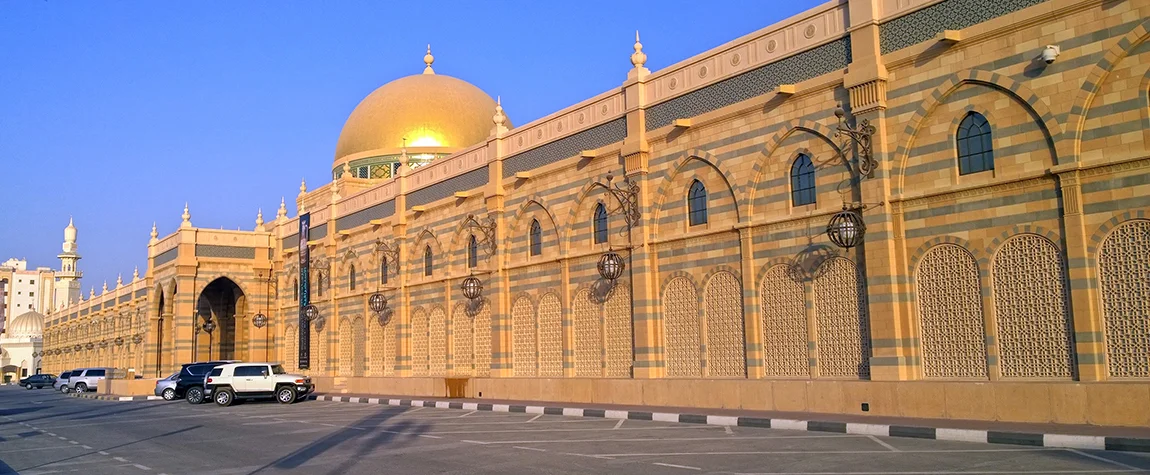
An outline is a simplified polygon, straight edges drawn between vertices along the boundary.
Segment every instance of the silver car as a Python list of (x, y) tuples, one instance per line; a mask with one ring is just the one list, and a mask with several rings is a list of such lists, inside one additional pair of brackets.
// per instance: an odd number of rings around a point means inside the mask
[(154, 395), (163, 397), (164, 400), (170, 401), (178, 398), (175, 391), (175, 387), (178, 380), (179, 372), (177, 372), (172, 374), (168, 377), (157, 381), (154, 391)]
[(72, 371), (66, 371), (60, 374), (52, 388), (63, 393), (69, 392), (68, 383)]
[(76, 393), (83, 393), (97, 390), (99, 381), (106, 379), (108, 370), (107, 368), (86, 368), (73, 371), (66, 386), (70, 390)]

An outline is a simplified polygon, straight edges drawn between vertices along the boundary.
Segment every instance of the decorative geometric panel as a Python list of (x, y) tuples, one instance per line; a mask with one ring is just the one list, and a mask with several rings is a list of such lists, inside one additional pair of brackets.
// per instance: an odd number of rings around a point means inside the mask
[(515, 376), (534, 376), (536, 372), (536, 326), (533, 306), (529, 298), (521, 297), (515, 301), (512, 308), (513, 332), (513, 367)]
[(964, 248), (953, 244), (941, 244), (931, 248), (923, 257), (916, 272), (918, 306), (921, 325), (921, 340), (924, 374), (926, 378), (987, 378), (985, 335), (979, 274), (975, 260)]
[(352, 323), (353, 347), (353, 355), (352, 374), (355, 376), (365, 376), (365, 371), (366, 359), (365, 355), (366, 339), (366, 333), (362, 319), (358, 318)]
[(337, 375), (346, 377), (352, 375), (353, 367), (353, 339), (351, 325), (349, 321), (345, 320), (340, 323), (337, 341), (339, 357)]
[(294, 371), (298, 370), (298, 340), (296, 328), (290, 325), (286, 327), (284, 336), (285, 342), (284, 348), (285, 354), (285, 363), (289, 371)]
[(724, 271), (715, 274), (708, 282), (704, 293), (707, 351), (707, 376), (718, 377), (746, 377), (745, 357), (745, 341), (743, 320), (742, 291), (740, 282), (733, 274)]
[(424, 205), (452, 195), (455, 191), (463, 191), (478, 188), (486, 184), (489, 178), (488, 166), (484, 165), (483, 167), (455, 176), (412, 192), (407, 197), (407, 206)]
[(369, 320), (370, 333), (369, 337), (370, 345), (370, 376), (383, 376), (385, 373), (385, 369), (386, 360), (384, 343), (385, 337), (385, 328), (379, 325), (376, 319)]
[(1098, 260), (1106, 338), (1108, 370), (1112, 378), (1150, 378), (1150, 220), (1135, 220), (1126, 222), (1114, 229), (1103, 243)]
[(591, 150), (622, 141), (626, 135), (626, 116), (611, 121), (515, 155), (504, 159), (503, 166), (503, 174), (504, 178), (512, 176), (518, 172), (532, 170), (577, 155), (584, 150)]
[(1060, 250), (1049, 239), (1033, 234), (1020, 234), (1005, 241), (993, 260), (993, 283), (995, 316), (997, 324), (1001, 371), (1004, 378), (1048, 378), (1069, 379), (1073, 377), (1073, 356), (1069, 331), (1070, 323), (1066, 306), (1063, 266)]
[(397, 322), (394, 320), (384, 327), (384, 345), (383, 374), (386, 376), (394, 376), (396, 373), (396, 364), (398, 343), (397, 332)]
[(760, 288), (760, 311), (762, 320), (764, 365), (766, 376), (805, 377), (810, 375), (807, 325), (804, 286), (790, 277), (788, 265), (777, 265), (770, 268), (763, 277)]
[(655, 105), (646, 110), (647, 131), (669, 125), (675, 119), (694, 117), (736, 103), (771, 92), (778, 84), (795, 84), (830, 72), (844, 69), (851, 62), (850, 37), (843, 38), (760, 67)]
[(622, 378), (630, 378), (632, 374), (633, 346), (630, 287), (628, 282), (617, 281), (604, 308), (605, 338), (605, 368), (607, 377)]
[(473, 365), (473, 343), (474, 337), (472, 327), (472, 318), (467, 313), (465, 303), (457, 303), (452, 313), (453, 357), (453, 371), (454, 375), (467, 376), (472, 375)]
[(382, 203), (366, 208), (336, 219), (336, 228), (339, 230), (345, 230), (352, 229), (367, 224), (372, 220), (385, 218), (394, 214), (395, 205), (394, 200), (389, 200)]
[(562, 357), (563, 348), (562, 341), (562, 307), (558, 296), (549, 292), (540, 299), (538, 311), (539, 333), (539, 345), (540, 361), (539, 376), (548, 377), (559, 377), (563, 376)]
[(154, 259), (154, 266), (158, 267), (171, 261), (175, 259), (178, 255), (178, 248), (173, 248), (158, 255)]
[(473, 320), (474, 336), (475, 372), (475, 376), (482, 377), (490, 376), (492, 349), (492, 337), (490, 303), (485, 300)]
[(430, 312), (429, 331), (429, 376), (446, 376), (446, 317), (445, 312), (442, 307), (436, 307)]
[(422, 309), (418, 309), (413, 313), (411, 327), (411, 374), (414, 376), (428, 376), (429, 350), (429, 321), (427, 312)]
[(840, 257), (833, 257), (822, 264), (825, 268), (814, 284), (820, 375), (828, 377), (847, 377), (864, 379), (869, 378), (870, 338), (869, 328), (858, 271), (853, 261)]
[(603, 368), (602, 355), (602, 328), (599, 307), (590, 300), (590, 292), (587, 288), (576, 293), (572, 305), (575, 324), (575, 360), (576, 376), (583, 377), (601, 377)]
[(255, 248), (249, 247), (228, 246), (203, 244), (195, 244), (195, 254), (197, 257), (220, 258), (245, 259), (255, 259)]
[(1042, 2), (1047, 0), (947, 0), (894, 19), (879, 26), (881, 53), (886, 54), (929, 40), (945, 29), (958, 30), (1002, 16)]
[(315, 374), (326, 375), (328, 370), (329, 352), (328, 337), (331, 330), (327, 328), (320, 330), (314, 325), (311, 326), (311, 343), (312, 347), (311, 352), (311, 369)]
[(309, 240), (318, 240), (326, 237), (327, 231), (327, 224), (326, 223), (311, 227), (309, 231)]
[(702, 377), (701, 359), (700, 322), (697, 290), (689, 280), (683, 277), (676, 277), (666, 287), (663, 297), (663, 314), (667, 376), (672, 377)]

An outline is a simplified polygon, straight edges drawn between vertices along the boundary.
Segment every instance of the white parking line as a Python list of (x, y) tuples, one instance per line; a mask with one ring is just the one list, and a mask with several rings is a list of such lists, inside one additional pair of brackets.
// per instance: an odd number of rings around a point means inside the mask
[(542, 417), (543, 415), (544, 414), (540, 414), (533, 417), (527, 421), (525, 422), (532, 422)]
[(701, 468), (689, 466), (672, 464), (666, 463), (660, 463), (656, 462), (654, 465), (676, 468), (694, 470), (702, 470)]
[(147, 471), (151, 470), (151, 468), (143, 465), (137, 464), (133, 464), (136, 468)]
[(870, 435), (866, 437), (893, 452), (899, 452), (900, 450), (889, 444), (881, 440), (874, 435)]
[(619, 453), (599, 454), (604, 457), (644, 457), (667, 456), (693, 456), (716, 455), (787, 455), (798, 454), (811, 455), (834, 454), (883, 454), (902, 455), (910, 453), (983, 453), (1006, 452), (1031, 452), (1060, 450), (1035, 447), (1033, 448), (1007, 449), (992, 449), (978, 450), (974, 449), (952, 450), (911, 450), (896, 452), (873, 450), (829, 450), (807, 451), (727, 451), (705, 452), (661, 452), (639, 453)]
[(0, 454), (18, 452), (49, 450), (67, 449), (74, 448), (79, 448), (71, 445), (67, 445), (65, 446), (61, 446), (39, 447), (18, 449), (0, 450)]
[(619, 429), (626, 421), (626, 419), (620, 419), (615, 425), (613, 428), (613, 430)]
[[(615, 429), (603, 428), (587, 428), (585, 429), (529, 429), (507, 430), (467, 431), (435, 431), (434, 434), (473, 434), (504, 433), (541, 432), (582, 432), (607, 431)], [(717, 426), (689, 426), (679, 427), (675, 426), (669, 427), (635, 427), (621, 428), (617, 430), (630, 431), (661, 430), (683, 430), (683, 431), (705, 429), (716, 430)]]
[(1106, 458), (1095, 455), (1086, 453), (1079, 450), (1073, 449), (1067, 449), (1067, 451), (1078, 455), (1115, 465), (1121, 467), (1131, 470), (1144, 470), (1137, 467), (1130, 465)]
[(476, 410), (474, 410), (459, 416), (456, 417), (461, 418), (466, 417), (475, 413), (479, 411)]
[(547, 450), (543, 449), (536, 448), (530, 447), (517, 446), (513, 446), (513, 448), (517, 449), (533, 451), (542, 452), (547, 452)]

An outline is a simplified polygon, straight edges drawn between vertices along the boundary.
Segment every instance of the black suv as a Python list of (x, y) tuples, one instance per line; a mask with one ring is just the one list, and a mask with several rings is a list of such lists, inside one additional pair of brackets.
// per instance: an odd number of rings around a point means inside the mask
[(189, 404), (200, 404), (205, 400), (204, 381), (207, 374), (214, 368), (221, 365), (229, 363), (236, 362), (232, 360), (222, 360), (216, 361), (189, 363), (182, 365), (174, 390), (177, 398), (182, 397), (186, 399)]
[(34, 389), (40, 389), (46, 387), (52, 387), (56, 381), (56, 377), (54, 375), (46, 374), (36, 374), (23, 379), (19, 380), (18, 384), (29, 390)]

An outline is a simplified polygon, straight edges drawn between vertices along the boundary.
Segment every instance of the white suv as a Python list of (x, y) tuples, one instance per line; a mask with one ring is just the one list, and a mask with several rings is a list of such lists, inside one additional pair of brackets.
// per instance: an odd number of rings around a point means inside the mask
[(92, 390), (97, 390), (98, 382), (106, 379), (108, 368), (87, 368), (81, 369), (73, 370), (71, 375), (66, 384), (68, 389), (77, 393), (83, 393)]
[(291, 404), (301, 399), (315, 389), (310, 378), (302, 375), (288, 374), (281, 365), (272, 363), (232, 363), (218, 366), (211, 371), (205, 381), (205, 392), (211, 394), (214, 401), (221, 406), (229, 406), (237, 399), (274, 398), (284, 404)]

